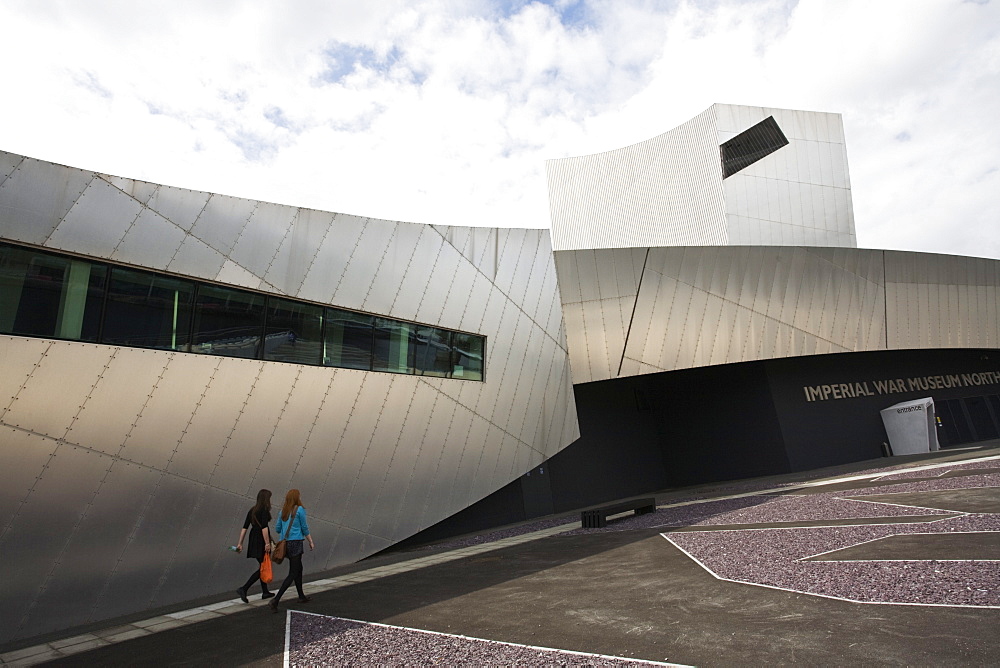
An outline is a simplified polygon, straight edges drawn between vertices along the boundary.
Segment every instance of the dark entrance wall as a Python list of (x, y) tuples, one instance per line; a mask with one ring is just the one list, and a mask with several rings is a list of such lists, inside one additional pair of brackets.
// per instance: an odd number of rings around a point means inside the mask
[[(997, 383), (982, 383), (992, 373), (1000, 372), (1000, 350), (909, 350), (838, 354), (764, 361), (791, 469), (797, 471), (880, 457), (882, 441), (888, 441), (879, 411), (897, 403), (925, 397), (933, 398), (943, 423), (937, 434), (943, 446), (954, 445), (976, 439), (949, 437), (956, 424), (955, 419), (964, 419), (964, 415), (952, 416), (947, 408), (951, 400), (996, 395), (1000, 390)], [(831, 386), (826, 399), (818, 399), (814, 390), (824, 391), (823, 385)], [(813, 388), (811, 402), (805, 388)], [(956, 382), (955, 387), (938, 387)], [(836, 384), (838, 397), (831, 391)], [(980, 438), (993, 437), (985, 432)], [(969, 399), (976, 405), (982, 401)]]
[[(938, 434), (943, 446), (993, 437), (1000, 419), (1000, 350), (912, 350), (836, 354), (732, 364), (574, 385), (581, 438), (540, 466), (470, 507), (404, 542), (410, 545), (628, 497), (679, 486), (799, 471), (882, 457), (882, 442), (887, 440), (879, 411), (902, 401), (932, 396), (944, 423)], [(937, 387), (950, 376), (960, 381), (952, 387)]]

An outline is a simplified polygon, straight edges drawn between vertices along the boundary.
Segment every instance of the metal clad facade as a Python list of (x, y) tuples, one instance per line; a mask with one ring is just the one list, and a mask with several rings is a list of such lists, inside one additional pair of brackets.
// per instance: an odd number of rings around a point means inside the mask
[(288, 487), (301, 488), (317, 545), (311, 571), (360, 559), (447, 517), (513, 480), (579, 437), (549, 231), (448, 228), (349, 216), (143, 183), (0, 153), (0, 238), (151, 269), (480, 334), (488, 339), (484, 382), (360, 371), (0, 335), (0, 466), (4, 482), (0, 496), (2, 541), (17, 606), (3, 606), (0, 643), (227, 590), (247, 576), (247, 561), (224, 550), (234, 540), (259, 487), (272, 489), (277, 504)]

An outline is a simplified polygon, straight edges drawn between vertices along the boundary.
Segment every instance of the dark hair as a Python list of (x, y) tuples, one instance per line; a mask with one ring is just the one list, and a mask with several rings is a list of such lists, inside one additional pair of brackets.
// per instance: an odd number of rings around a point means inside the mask
[(272, 491), (265, 489), (260, 489), (257, 495), (256, 503), (251, 510), (251, 514), (252, 520), (255, 524), (259, 524), (258, 516), (265, 510), (270, 510), (271, 502)]
[(290, 489), (286, 494), (285, 500), (281, 514), (282, 521), (287, 521), (294, 506), (305, 507), (301, 502), (300, 493), (298, 489)]

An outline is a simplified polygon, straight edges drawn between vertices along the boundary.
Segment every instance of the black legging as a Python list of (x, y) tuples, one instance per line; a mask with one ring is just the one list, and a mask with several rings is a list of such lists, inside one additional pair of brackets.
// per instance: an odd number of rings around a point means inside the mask
[(288, 556), (289, 564), (289, 572), (277, 593), (277, 598), (273, 601), (274, 605), (278, 602), (286, 590), (294, 581), (297, 592), (300, 599), (306, 598), (302, 588), (303, 578), (302, 553), (296, 556)]
[[(243, 586), (242, 589), (249, 592), (249, 588), (260, 579), (260, 567), (254, 572)], [(262, 593), (266, 595), (269, 592), (267, 583), (261, 582)], [(257, 558), (258, 564), (262, 564), (263, 558)]]

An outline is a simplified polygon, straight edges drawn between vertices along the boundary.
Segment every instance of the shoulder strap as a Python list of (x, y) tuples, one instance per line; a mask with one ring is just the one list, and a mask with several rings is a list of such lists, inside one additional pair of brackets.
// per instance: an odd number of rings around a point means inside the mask
[(294, 506), (289, 516), (287, 524), (283, 533), (282, 540), (286, 539), (297, 513), (298, 506)]

